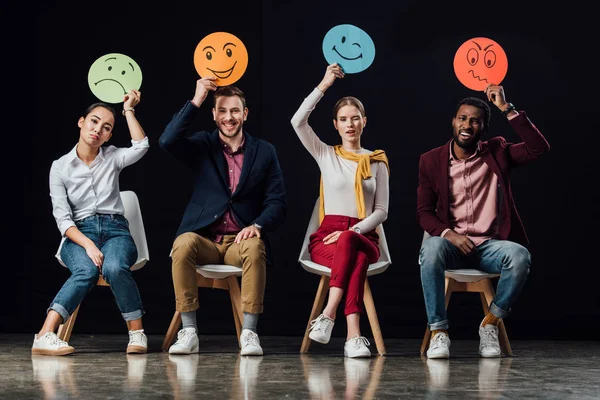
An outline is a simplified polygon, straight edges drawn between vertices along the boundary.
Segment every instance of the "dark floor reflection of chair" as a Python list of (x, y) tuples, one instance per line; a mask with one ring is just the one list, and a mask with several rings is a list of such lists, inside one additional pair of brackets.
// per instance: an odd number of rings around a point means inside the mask
[(169, 361), (167, 364), (167, 377), (173, 389), (173, 399), (179, 399), (192, 398), (194, 395), (196, 383), (197, 369), (199, 361), (199, 354), (192, 354), (188, 355), (169, 355)]
[(509, 357), (504, 358), (480, 358), (479, 363), (478, 384), (480, 399), (493, 399), (504, 398), (503, 392), (508, 384), (508, 378), (511, 364), (513, 359)]
[(233, 380), (233, 385), (230, 399), (258, 399), (259, 397), (255, 390), (260, 374), (260, 365), (263, 360), (263, 356), (244, 356), (238, 355), (235, 367), (235, 377)]
[(128, 367), (127, 374), (127, 384), (130, 390), (136, 391), (141, 389), (146, 369), (148, 354), (128, 354), (126, 355)]
[(52, 356), (32, 355), (32, 367), (34, 379), (40, 384), (44, 393), (44, 398), (48, 399), (69, 398), (80, 398), (80, 394), (76, 385), (74, 377), (73, 366), (75, 359), (71, 356)]

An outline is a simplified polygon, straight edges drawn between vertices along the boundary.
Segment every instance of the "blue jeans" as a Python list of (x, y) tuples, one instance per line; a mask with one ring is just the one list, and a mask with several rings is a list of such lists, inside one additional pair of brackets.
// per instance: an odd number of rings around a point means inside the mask
[[(97, 214), (76, 222), (77, 228), (87, 237), (94, 242), (104, 256), (102, 267), (102, 276), (110, 286), (119, 309), (125, 321), (140, 319), (144, 313), (140, 294), (130, 269), (137, 259), (137, 249), (129, 231), (129, 224), (124, 216), (114, 214)], [(55, 297), (48, 310), (53, 310), (60, 314), (65, 322), (90, 290), (96, 285), (100, 272), (89, 257), (84, 248), (67, 238), (63, 244), (60, 255), (63, 262), (69, 268), (71, 275)]]
[(433, 330), (438, 329), (448, 329), (448, 323), (445, 305), (445, 270), (472, 268), (489, 273), (499, 273), (500, 276), (490, 310), (496, 317), (503, 318), (509, 314), (512, 305), (518, 296), (527, 278), (531, 261), (531, 256), (528, 250), (521, 245), (511, 241), (490, 239), (477, 246), (471, 255), (465, 256), (448, 240), (438, 236), (426, 239), (420, 250), (419, 261), (421, 268), (421, 279), (429, 327)]

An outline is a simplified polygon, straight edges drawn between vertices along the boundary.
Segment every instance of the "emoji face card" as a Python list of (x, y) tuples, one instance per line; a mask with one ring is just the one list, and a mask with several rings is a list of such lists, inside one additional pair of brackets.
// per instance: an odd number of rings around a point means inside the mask
[(231, 85), (240, 79), (245, 72), (248, 64), (248, 52), (243, 42), (233, 34), (225, 32), (214, 32), (204, 37), (198, 44), (194, 53), (194, 63), (197, 73), (203, 78), (209, 75), (215, 76), (217, 85), (222, 86)]
[(455, 54), (453, 65), (456, 76), (461, 83), (468, 88), (477, 91), (483, 91), (489, 83), (499, 85), (505, 77), (507, 73), (508, 67), (507, 55), (501, 46), (496, 42), (488, 38), (482, 37), (477, 37), (465, 41), (458, 49)]

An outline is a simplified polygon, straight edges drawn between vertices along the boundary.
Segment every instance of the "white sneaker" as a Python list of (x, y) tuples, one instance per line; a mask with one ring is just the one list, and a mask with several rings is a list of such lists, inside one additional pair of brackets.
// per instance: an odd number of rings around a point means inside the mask
[(501, 355), (501, 351), (499, 342), (498, 337), (498, 327), (495, 325), (488, 324), (484, 327), (480, 326), (479, 331), (480, 341), (479, 350), (479, 354), (483, 357), (498, 357)]
[(147, 352), (147, 338), (145, 334), (143, 329), (138, 330), (129, 331), (129, 342), (126, 351), (127, 354), (133, 354), (131, 353), (139, 354), (143, 354)]
[(74, 352), (74, 348), (68, 345), (68, 343), (64, 341), (59, 339), (55, 332), (48, 332), (40, 337), (38, 337), (37, 333), (34, 337), (32, 348), (32, 355), (44, 355), (55, 356), (66, 355), (70, 354)]
[(241, 348), (240, 355), (263, 355), (263, 350), (260, 345), (260, 341), (258, 335), (254, 332), (248, 329), (243, 329), (243, 330), (240, 336)]
[(199, 352), (199, 341), (198, 337), (194, 328), (184, 328), (179, 331), (177, 336), (177, 340), (169, 349), (169, 354), (175, 354), (186, 355)]
[(328, 317), (321, 313), (315, 320), (311, 321), (311, 326), (309, 336), (309, 338), (315, 341), (323, 344), (327, 344), (330, 340), (332, 331), (334, 324), (334, 320)]
[(427, 357), (434, 359), (445, 358), (449, 358), (450, 353), (449, 350), (451, 342), (447, 333), (445, 332), (438, 332), (430, 341), (429, 349), (427, 351)]
[(345, 357), (355, 358), (358, 357), (370, 357), (371, 353), (367, 346), (371, 344), (366, 338), (362, 336), (355, 335), (355, 336), (346, 342), (344, 346), (344, 353)]

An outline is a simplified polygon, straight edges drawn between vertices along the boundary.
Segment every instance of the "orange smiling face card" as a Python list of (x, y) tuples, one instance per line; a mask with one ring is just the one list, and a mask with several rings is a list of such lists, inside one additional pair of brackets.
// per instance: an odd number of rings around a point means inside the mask
[(505, 78), (508, 68), (508, 63), (506, 54), (500, 45), (496, 42), (488, 38), (481, 37), (477, 37), (465, 41), (458, 49), (455, 55), (453, 64), (456, 76), (461, 83), (468, 88), (477, 91), (483, 91), (487, 85), (491, 83), (498, 85)]
[(232, 84), (241, 78), (245, 72), (248, 64), (248, 55), (246, 47), (240, 39), (230, 33), (224, 32), (214, 32), (204, 37), (197, 46), (194, 53), (194, 64), (197, 72), (203, 78), (209, 75), (215, 76), (217, 85), (224, 86)]

